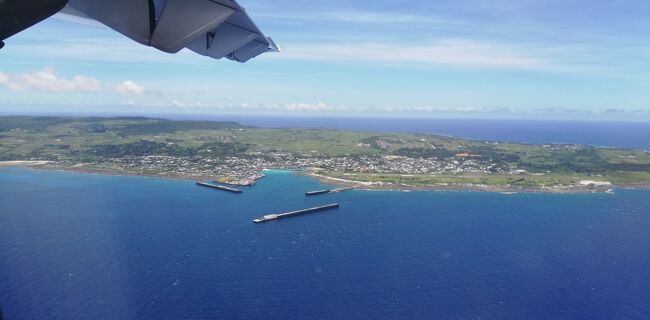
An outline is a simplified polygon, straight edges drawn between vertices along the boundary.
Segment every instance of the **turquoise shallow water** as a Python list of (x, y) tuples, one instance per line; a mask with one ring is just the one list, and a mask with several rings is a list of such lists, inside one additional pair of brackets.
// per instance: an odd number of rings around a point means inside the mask
[[(6, 319), (357, 319), (361, 318), (516, 319), (650, 319), (650, 190), (617, 190), (616, 194), (518, 194), (356, 191), (306, 198), (302, 192), (324, 187), (314, 180), (284, 172), (273, 172), (240, 195), (198, 187), (188, 181), (56, 172), (4, 167), (0, 171), (0, 305)], [(331, 202), (341, 203), (341, 209), (262, 224), (250, 223), (254, 217)]]

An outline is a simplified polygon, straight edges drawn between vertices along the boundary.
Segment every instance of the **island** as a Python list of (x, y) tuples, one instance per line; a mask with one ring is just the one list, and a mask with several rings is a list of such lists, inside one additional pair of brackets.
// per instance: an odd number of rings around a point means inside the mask
[(211, 180), (234, 185), (251, 185), (264, 175), (264, 169), (290, 169), (335, 185), (368, 189), (413, 190), (471, 190), (503, 192), (606, 192), (615, 187), (638, 188), (650, 186), (650, 155), (648, 151), (569, 144), (531, 144), (468, 140), (440, 135), (295, 128), (258, 128), (227, 121), (193, 121), (138, 117), (58, 117), (2, 116), (0, 120), (0, 165), (25, 165), (41, 168), (128, 175), (139, 175), (198, 180)]

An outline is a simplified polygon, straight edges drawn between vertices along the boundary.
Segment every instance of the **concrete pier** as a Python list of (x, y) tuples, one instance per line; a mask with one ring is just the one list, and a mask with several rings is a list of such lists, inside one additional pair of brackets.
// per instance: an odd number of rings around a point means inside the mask
[(216, 189), (229, 192), (236, 193), (241, 193), (244, 191), (237, 189), (228, 187), (220, 185), (202, 182), (196, 182), (197, 185), (200, 186)]
[(335, 203), (331, 204), (315, 207), (294, 211), (284, 213), (276, 214), (269, 214), (253, 220), (256, 223), (260, 223), (278, 219), (290, 217), (309, 213), (313, 213), (327, 210), (339, 208), (339, 204)]

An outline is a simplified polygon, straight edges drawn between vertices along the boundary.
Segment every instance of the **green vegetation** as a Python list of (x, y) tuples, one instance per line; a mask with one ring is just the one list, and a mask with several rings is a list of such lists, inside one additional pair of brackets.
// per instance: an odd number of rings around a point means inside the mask
[(345, 158), (361, 163), (366, 159), (411, 159), (447, 163), (460, 168), (467, 163), (474, 164), (481, 172), (436, 172), (404, 174), (405, 169), (400, 172), (367, 172), (326, 168), (328, 175), (353, 180), (397, 183), (396, 184), (431, 185), (450, 183), (532, 187), (554, 186), (575, 184), (582, 180), (604, 180), (620, 184), (648, 184), (650, 180), (650, 153), (643, 151), (573, 145), (538, 145), (474, 141), (441, 136), (420, 134), (361, 132), (353, 131), (291, 128), (285, 129), (266, 129), (243, 126), (233, 122), (203, 121), (176, 121), (141, 117), (89, 118), (55, 117), (12, 117), (0, 117), (0, 160), (48, 160), (64, 164), (72, 164), (81, 162), (99, 164), (104, 168), (110, 168), (114, 159), (149, 156), (182, 157), (186, 159), (223, 159), (227, 157), (271, 159), (277, 153), (291, 154), (296, 159), (312, 159)]
[(612, 172), (604, 176), (594, 177), (586, 174), (574, 173), (570, 174), (558, 173), (548, 173), (541, 175), (521, 174), (513, 175), (479, 174), (452, 175), (448, 174), (434, 175), (410, 175), (390, 173), (373, 174), (363, 173), (353, 173), (335, 172), (327, 171), (324, 175), (330, 177), (362, 182), (380, 182), (398, 185), (402, 184), (406, 185), (421, 186), (460, 185), (478, 185), (508, 187), (512, 186), (517, 187), (533, 189), (549, 187), (568, 186), (575, 185), (584, 180), (606, 180), (614, 184), (623, 185), (632, 185), (640, 183), (647, 184), (650, 180), (650, 172), (638, 172), (634, 171), (626, 172)]

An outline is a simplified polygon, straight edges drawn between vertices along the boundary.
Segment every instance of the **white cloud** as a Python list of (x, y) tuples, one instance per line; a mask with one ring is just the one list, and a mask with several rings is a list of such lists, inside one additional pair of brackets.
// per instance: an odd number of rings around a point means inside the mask
[(338, 106), (330, 105), (326, 103), (322, 102), (313, 103), (299, 102), (293, 102), (285, 104), (251, 104), (244, 102), (235, 108), (245, 110), (259, 110), (274, 111), (309, 112), (339, 111), (345, 111), (349, 109), (344, 106)]
[(301, 12), (287, 13), (261, 13), (256, 15), (261, 17), (293, 21), (304, 22), (308, 21), (312, 23), (315, 21), (336, 23), (375, 24), (388, 25), (386, 24), (397, 25), (403, 25), (404, 23), (437, 24), (454, 25), (465, 24), (460, 22), (438, 17), (433, 17), (430, 15), (418, 15), (403, 13), (391, 13), (346, 10), (346, 11)]
[(293, 103), (285, 104), (283, 109), (290, 111), (327, 111), (338, 110), (341, 109), (327, 104), (323, 102), (313, 103), (297, 103)]
[(446, 107), (424, 106), (388, 106), (386, 107), (377, 107), (369, 111), (374, 111), (388, 113), (413, 113), (422, 114), (424, 113), (435, 114), (504, 114), (513, 112), (508, 108), (501, 107), (497, 108), (485, 107)]
[(144, 93), (145, 92), (145, 88), (139, 85), (133, 81), (131, 80), (126, 80), (114, 88), (117, 93), (124, 95), (140, 95)]
[(443, 19), (433, 18), (429, 16), (398, 13), (361, 12), (327, 12), (320, 15), (325, 19), (337, 22), (373, 24), (391, 24), (414, 23), (452, 23), (451, 21)]
[(170, 103), (175, 106), (181, 108), (186, 108), (187, 106), (187, 104), (179, 100), (174, 100)]
[(389, 113), (422, 114), (497, 114), (513, 113), (511, 109), (502, 107), (446, 107), (424, 106), (354, 106), (332, 105), (322, 102), (315, 103), (295, 102), (284, 104), (251, 104), (245, 102), (237, 106), (223, 106), (214, 108), (241, 110), (250, 110), (276, 112), (309, 112), (320, 113), (337, 112), (360, 113), (376, 113), (380, 114)]
[(67, 13), (59, 12), (52, 16), (54, 19), (58, 19), (64, 21), (71, 22), (88, 26), (98, 27), (106, 29), (108, 29), (108, 27), (97, 21), (89, 18), (85, 18)]
[(520, 49), (503, 44), (482, 42), (467, 40), (452, 39), (436, 41), (427, 44), (411, 45), (392, 43), (371, 42), (361, 43), (356, 42), (342, 43), (321, 43), (287, 44), (283, 46), (283, 52), (275, 57), (282, 59), (293, 59), (331, 61), (402, 63), (422, 64), (474, 68), (489, 68), (535, 70), (557, 70), (561, 68), (547, 59), (533, 56)]
[[(299, 102), (294, 102), (283, 104), (251, 103), (244, 102), (240, 104), (234, 104), (207, 102), (198, 100), (176, 97), (171, 99), (149, 99), (146, 101), (139, 101), (139, 105), (153, 107), (180, 109), (191, 110), (191, 109), (210, 110), (226, 110), (237, 111), (235, 110), (250, 111), (287, 112), (327, 112), (356, 111), (356, 109), (349, 109), (344, 106), (338, 106), (332, 105), (322, 102), (313, 103)], [(122, 104), (135, 104), (132, 100), (122, 101)]]
[(51, 68), (45, 68), (42, 70), (30, 73), (16, 74), (10, 74), (0, 73), (0, 85), (11, 90), (18, 91), (30, 90), (52, 92), (92, 92), (102, 90), (102, 84), (100, 80), (90, 77), (80, 75), (76, 75), (68, 79), (60, 77), (56, 74), (55, 70)]
[[(121, 37), (112, 30), (103, 32), (99, 28), (97, 36), (82, 36), (63, 38), (55, 38), (46, 30), (41, 32), (48, 42), (40, 42), (36, 40), (28, 42), (20, 42), (12, 45), (12, 53), (24, 59), (44, 59), (44, 50), (46, 50), (48, 61), (65, 61), (101, 63), (101, 62), (155, 64), (162, 63), (187, 64), (200, 64), (214, 63), (215, 60), (196, 54), (189, 50), (182, 50), (175, 54), (168, 54), (151, 47), (142, 45), (125, 37)], [(33, 39), (27, 37), (24, 39)]]
[[(462, 114), (489, 113), (510, 113), (513, 111), (509, 108), (477, 107), (445, 107), (423, 106), (354, 106), (332, 105), (322, 102), (313, 103), (301, 102), (294, 102), (283, 104), (253, 104), (245, 102), (239, 105), (230, 105), (210, 106), (203, 103), (202, 107), (208, 107), (212, 109), (225, 109), (251, 111), (285, 112), (324, 113), (334, 112), (363, 113), (383, 113), (436, 114)], [(178, 105), (174, 102), (171, 104), (178, 107), (189, 107), (190, 105), (186, 104)], [(196, 107), (196, 102), (190, 106)]]
[(141, 103), (141, 105), (149, 107), (164, 108), (171, 108), (175, 109), (177, 108), (190, 110), (193, 109), (223, 109), (223, 106), (214, 105), (210, 105), (201, 101), (191, 100), (171, 99), (173, 100), (165, 100), (151, 101), (149, 100)]

